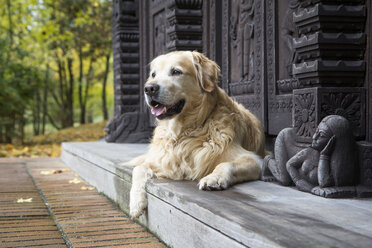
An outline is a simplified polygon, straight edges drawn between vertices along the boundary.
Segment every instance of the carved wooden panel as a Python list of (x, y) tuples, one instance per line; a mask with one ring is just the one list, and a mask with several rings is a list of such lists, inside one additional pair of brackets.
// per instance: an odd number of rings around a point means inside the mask
[(204, 0), (203, 3), (203, 39), (202, 37), (203, 43), (203, 53), (208, 57), (213, 60), (217, 62), (217, 63), (221, 68), (222, 62), (222, 42), (221, 38), (222, 30), (222, 1), (214, 0)]
[(367, 9), (367, 16), (366, 33), (368, 38), (367, 41), (367, 46), (366, 58), (367, 62), (366, 71), (366, 85), (367, 91), (366, 95), (367, 99), (366, 105), (367, 103), (367, 113), (366, 111), (367, 119), (367, 133), (366, 137), (367, 141), (368, 141), (372, 142), (372, 1), (368, 1), (366, 5)]
[(299, 87), (298, 80), (293, 76), (292, 69), (292, 64), (297, 61), (297, 54), (294, 48), (293, 39), (298, 37), (298, 31), (293, 21), (293, 14), (301, 8), (298, 1), (288, 0), (281, 0), (279, 5), (279, 0), (268, 0), (266, 7), (266, 30), (267, 74), (267, 88), (268, 100), (267, 104), (268, 112), (268, 133), (274, 135), (278, 134), (281, 129), (291, 126), (292, 122), (292, 91)]
[(150, 61), (155, 57), (159, 55), (163, 54), (167, 52), (166, 45), (167, 40), (166, 29), (167, 22), (166, 13), (167, 12), (166, 1), (162, 0), (154, 0), (149, 2), (149, 16), (147, 17), (150, 21), (149, 25), (150, 27), (149, 33), (150, 37), (149, 36), (150, 48)]
[(352, 127), (354, 136), (361, 141), (365, 136), (365, 92), (364, 88), (351, 87), (339, 88), (332, 87), (330, 88), (321, 88), (315, 87), (294, 90), (293, 97), (294, 104), (293, 111), (294, 128), (296, 135), (296, 140), (299, 142), (310, 142), (317, 126), (324, 117), (328, 115), (339, 115), (349, 120)]
[(266, 130), (265, 93), (264, 84), (265, 80), (264, 65), (264, 1), (256, 0), (237, 1), (239, 0), (230, 1), (224, 0), (222, 8), (222, 18), (223, 22), (222, 27), (222, 76), (223, 88), (237, 101), (241, 103), (260, 119)]
[(369, 142), (362, 141), (357, 143), (358, 145), (359, 158), (360, 174), (360, 184), (364, 186), (372, 186), (372, 143), (370, 142)]
[[(115, 115), (137, 110), (142, 114), (148, 114), (148, 109), (145, 105), (142, 89), (148, 75), (149, 63), (155, 56), (174, 50), (197, 50), (201, 51), (220, 65), (222, 74), (221, 85), (232, 97), (249, 109), (260, 119), (268, 134), (275, 135), (285, 127), (300, 125), (299, 119), (311, 120), (313, 111), (315, 124), (326, 114), (342, 112), (349, 120), (354, 118), (355, 130), (358, 139), (365, 137), (367, 141), (372, 141), (372, 38), (372, 20), (371, 15), (372, 1), (357, 0), (173, 0), (114, 0), (113, 22), (114, 28), (113, 37), (115, 84)], [(302, 141), (309, 141), (312, 131), (310, 123), (307, 135), (304, 129)], [(295, 94), (296, 103), (292, 99), (295, 90), (309, 88), (305, 95)], [(350, 101), (360, 103), (359, 107), (345, 108)], [(309, 104), (312, 100), (317, 107), (313, 110)], [(149, 123), (154, 122), (150, 114)], [(302, 104), (302, 109), (296, 108)], [(295, 113), (292, 119), (292, 109)], [(350, 91), (351, 86), (356, 88)]]

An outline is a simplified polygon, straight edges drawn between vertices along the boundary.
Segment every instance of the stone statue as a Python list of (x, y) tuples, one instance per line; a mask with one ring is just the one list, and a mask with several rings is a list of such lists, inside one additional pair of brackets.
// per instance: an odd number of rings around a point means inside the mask
[(274, 148), (275, 158), (270, 155), (265, 156), (263, 163), (264, 167), (262, 171), (262, 180), (267, 181), (277, 181), (283, 185), (288, 186), (294, 184), (286, 168), (286, 164), (288, 160), (301, 150), (305, 148), (308, 145), (306, 144), (297, 143), (294, 138), (295, 134), (293, 128), (286, 128), (281, 130), (276, 139)]
[[(297, 145), (293, 146), (294, 142), (292, 128), (285, 129), (281, 131), (275, 144), (276, 159), (266, 156), (264, 162), (264, 172), (263, 179), (269, 180), (268, 170), (271, 172), (274, 178), (284, 185), (289, 185), (293, 182), (299, 190), (312, 193), (324, 197), (348, 197), (356, 195), (356, 191), (358, 164), (356, 144), (348, 121), (343, 117), (335, 115), (331, 115), (324, 118), (320, 123), (313, 137), (313, 142), (309, 147), (302, 149)], [(285, 146), (293, 147), (286, 151)], [(296, 149), (300, 151), (295, 153)]]

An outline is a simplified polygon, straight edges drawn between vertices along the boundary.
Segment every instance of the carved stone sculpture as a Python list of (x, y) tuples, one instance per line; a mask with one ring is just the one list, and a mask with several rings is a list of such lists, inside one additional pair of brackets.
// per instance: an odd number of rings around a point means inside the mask
[(293, 184), (292, 180), (286, 168), (286, 164), (288, 160), (301, 150), (305, 148), (306, 144), (297, 143), (295, 140), (294, 128), (285, 128), (277, 136), (274, 149), (275, 157), (269, 155), (264, 158), (264, 165), (262, 177), (263, 181), (273, 181), (275, 180), (286, 186)]
[(358, 157), (356, 145), (350, 124), (345, 118), (337, 115), (331, 115), (324, 118), (320, 123), (313, 137), (312, 145), (302, 150), (299, 144), (294, 141), (293, 129), (289, 128), (282, 130), (279, 134), (275, 146), (275, 160), (270, 156), (266, 156), (264, 161), (263, 180), (270, 180), (269, 172), (271, 172), (274, 178), (284, 185), (289, 185), (293, 182), (299, 190), (312, 193), (324, 197), (350, 197), (356, 195), (356, 185), (358, 181)]

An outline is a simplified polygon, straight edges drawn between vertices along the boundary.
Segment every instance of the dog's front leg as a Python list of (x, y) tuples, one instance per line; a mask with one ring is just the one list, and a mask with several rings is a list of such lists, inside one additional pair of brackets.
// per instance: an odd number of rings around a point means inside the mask
[(152, 171), (148, 166), (144, 165), (139, 165), (134, 168), (132, 174), (132, 185), (130, 193), (130, 214), (133, 218), (137, 218), (141, 215), (142, 215), (144, 211), (147, 206), (146, 192), (145, 187), (147, 180), (151, 178), (153, 176), (153, 172)]
[(225, 162), (218, 164), (211, 174), (208, 175), (201, 179), (199, 183), (199, 190), (223, 190), (236, 183), (246, 181), (255, 180), (259, 179), (262, 166), (262, 159), (258, 156), (252, 153), (248, 153), (243, 155), (236, 159), (231, 162)]

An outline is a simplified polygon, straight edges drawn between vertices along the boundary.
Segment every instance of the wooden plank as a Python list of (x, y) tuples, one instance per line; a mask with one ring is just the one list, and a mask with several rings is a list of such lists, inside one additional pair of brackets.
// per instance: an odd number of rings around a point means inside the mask
[(161, 237), (166, 244), (171, 247), (190, 247), (207, 248), (211, 247), (216, 248), (225, 248), (246, 247), (215, 229), (211, 228), (208, 223), (204, 223), (185, 212), (179, 210), (173, 206), (150, 194), (148, 194), (148, 207), (147, 216), (140, 217), (140, 221), (146, 225), (150, 231)]

